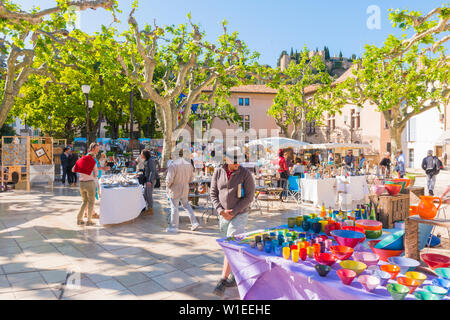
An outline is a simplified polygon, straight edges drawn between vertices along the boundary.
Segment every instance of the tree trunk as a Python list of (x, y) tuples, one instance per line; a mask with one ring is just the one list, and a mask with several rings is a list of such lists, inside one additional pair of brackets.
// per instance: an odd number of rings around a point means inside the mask
[(402, 142), (401, 138), (404, 127), (396, 127), (394, 126), (389, 129), (390, 133), (391, 149), (391, 153), (394, 157), (398, 151), (402, 150)]

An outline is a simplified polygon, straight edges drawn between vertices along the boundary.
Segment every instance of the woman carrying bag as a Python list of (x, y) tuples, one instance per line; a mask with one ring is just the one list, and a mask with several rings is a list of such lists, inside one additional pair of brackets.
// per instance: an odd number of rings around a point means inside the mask
[(279, 149), (279, 167), (278, 172), (280, 180), (279, 181), (279, 187), (283, 188), (283, 190), (280, 194), (280, 200), (283, 201), (283, 195), (285, 198), (285, 190), (287, 181), (289, 177), (289, 172), (286, 159), (285, 158), (285, 153), (283, 149)]

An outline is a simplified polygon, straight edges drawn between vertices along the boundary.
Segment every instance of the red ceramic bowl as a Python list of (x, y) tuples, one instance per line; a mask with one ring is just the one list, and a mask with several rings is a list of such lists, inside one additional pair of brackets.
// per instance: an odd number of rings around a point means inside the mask
[(353, 248), (357, 245), (365, 240), (365, 235), (362, 233), (354, 231), (348, 230), (333, 230), (335, 231), (331, 231), (331, 234), (338, 243), (339, 245), (346, 246)]
[(340, 224), (338, 223), (333, 223), (325, 225), (324, 229), (325, 233), (329, 236), (331, 236), (331, 231), (335, 230), (339, 230), (340, 228)]
[(388, 259), (388, 258), (396, 256), (400, 256), (404, 251), (405, 250), (393, 250), (381, 249), (375, 248), (375, 246), (380, 240), (370, 240), (372, 241), (368, 241), (368, 245), (374, 253), (378, 255), (382, 261), (389, 262)]
[(337, 260), (335, 256), (329, 253), (316, 253), (314, 256), (316, 261), (320, 264), (326, 265), (331, 267)]
[(402, 185), (392, 184), (387, 184), (386, 183), (385, 188), (391, 196), (396, 196), (399, 192), (400, 194), (401, 188), (402, 190)]
[(362, 228), (355, 226), (345, 226), (341, 228), (344, 230), (350, 230), (363, 233), (364, 235), (365, 231), (363, 228)]
[(422, 261), (423, 259), (427, 265), (432, 269), (441, 268), (446, 268), (450, 266), (450, 257), (445, 256), (443, 255), (431, 253), (421, 254)]
[(357, 275), (355, 271), (348, 269), (339, 269), (338, 271), (337, 269), (337, 274), (341, 280), (343, 284), (348, 285), (350, 285), (356, 276)]
[(332, 246), (331, 245), (330, 250), (335, 257), (339, 260), (348, 260), (352, 255), (354, 251), (354, 249), (350, 247), (338, 245), (339, 246)]

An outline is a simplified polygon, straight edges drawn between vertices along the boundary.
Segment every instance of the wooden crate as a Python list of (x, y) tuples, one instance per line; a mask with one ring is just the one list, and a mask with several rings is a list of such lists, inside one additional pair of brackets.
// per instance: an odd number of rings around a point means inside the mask
[(420, 196), (424, 196), (425, 194), (425, 188), (423, 187), (411, 187), (413, 188), (408, 188), (410, 197), (410, 205), (417, 205), (420, 201)]
[(383, 228), (388, 228), (386, 229), (394, 228), (394, 223), (398, 221), (405, 221), (409, 217), (410, 195), (408, 194), (399, 194), (395, 196), (384, 195), (378, 196), (370, 196), (371, 201), (380, 206), (379, 217), (379, 221), (383, 223)]

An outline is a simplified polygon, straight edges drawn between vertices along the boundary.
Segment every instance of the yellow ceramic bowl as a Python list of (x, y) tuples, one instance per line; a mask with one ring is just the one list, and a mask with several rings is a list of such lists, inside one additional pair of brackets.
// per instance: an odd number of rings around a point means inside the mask
[(340, 266), (344, 269), (348, 269), (352, 270), (358, 275), (362, 273), (367, 267), (367, 265), (361, 262), (352, 260), (345, 260), (341, 262), (340, 261)]
[(406, 272), (405, 275), (407, 278), (411, 278), (412, 279), (420, 282), (420, 287), (423, 283), (427, 278), (428, 277), (424, 274), (416, 271), (408, 271), (410, 272)]

